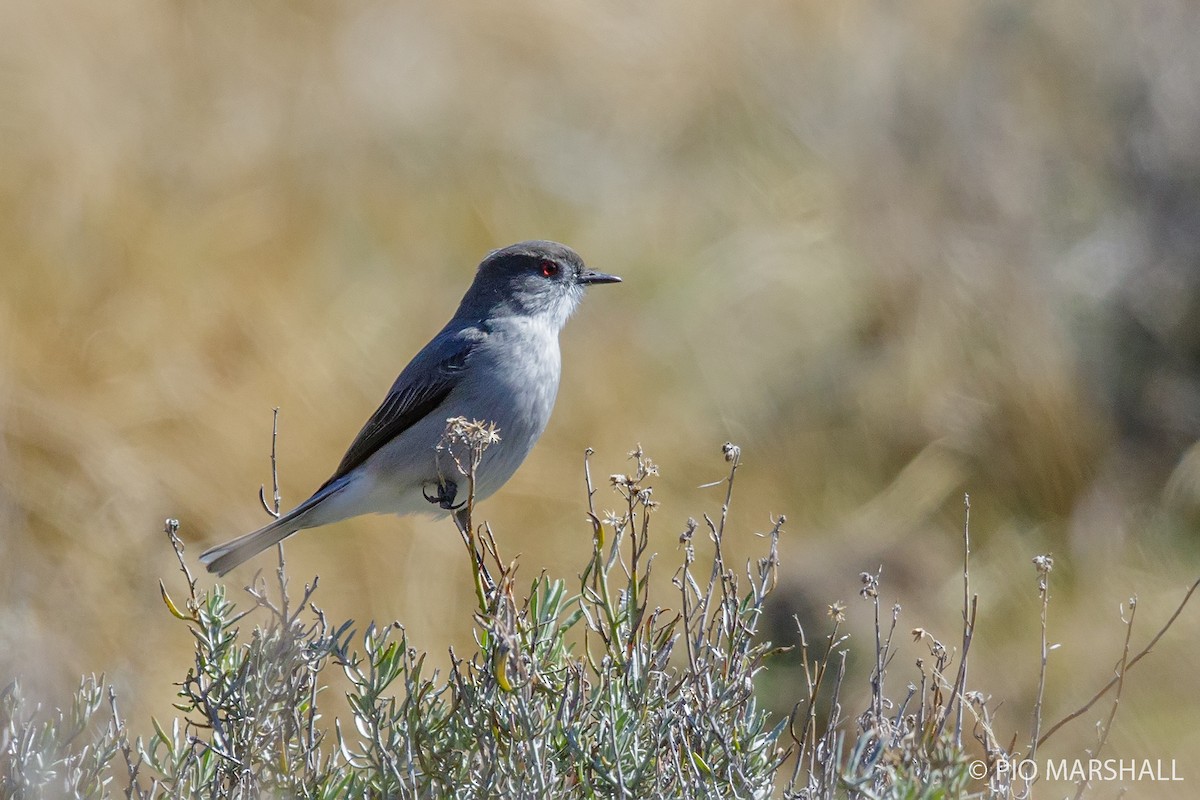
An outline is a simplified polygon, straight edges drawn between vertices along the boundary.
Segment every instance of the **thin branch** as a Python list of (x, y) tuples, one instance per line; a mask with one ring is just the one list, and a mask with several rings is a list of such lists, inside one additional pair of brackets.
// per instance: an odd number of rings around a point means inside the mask
[[(178, 534), (180, 526), (179, 519), (169, 518), (164, 521), (164, 531), (169, 539), (189, 589), (189, 598), (187, 606), (194, 614), (198, 608), (197, 583), (191, 572), (184, 558), (184, 545)], [(165, 597), (165, 588), (163, 590)]]
[(973, 633), (974, 617), (970, 585), (969, 561), (970, 553), (970, 540), (969, 527), (971, 506), (969, 494), (964, 493), (963, 558), (963, 645), (955, 693), (951, 696), (959, 698), (957, 712), (954, 742), (957, 749), (962, 745), (963, 704), (960, 695), (965, 689), (967, 679), (968, 659), (968, 650)]
[[(1130, 612), (1129, 617), (1126, 621), (1126, 631), (1121, 658), (1117, 666), (1117, 675), (1118, 681), (1114, 698), (1108, 717), (1101, 727), (1097, 745), (1095, 751), (1091, 754), (1091, 758), (1098, 758), (1106, 743), (1114, 721), (1122, 694), (1124, 679), (1129, 659), (1131, 637), (1136, 614), (1137, 602), (1136, 596), (1130, 599)], [(1080, 800), (1089, 784), (1089, 779), (1085, 778), (1078, 782), (1075, 800)]]
[(1039, 746), (1064, 725), (1084, 714), (1111, 689), (1119, 684), (1125, 671), (1129, 670), (1144, 657), (1149, 654), (1160, 639), (1175, 622), (1195, 592), (1200, 586), (1200, 579), (1197, 579), (1190, 587), (1181, 602), (1172, 615), (1146, 646), (1138, 654), (1128, 661), (1121, 675), (1115, 676), (1088, 701), (1078, 709), (1059, 721), (1036, 741)]
[(1053, 560), (1048, 554), (1033, 558), (1033, 562), (1038, 572), (1038, 589), (1041, 601), (1040, 618), (1040, 663), (1037, 694), (1033, 714), (1033, 728), (1030, 747), (1030, 759), (1035, 758), (1039, 741), (1049, 652), (1048, 631), (1049, 575), (1053, 568)]
[(281, 516), (281, 496), (278, 478), (277, 459), (277, 446), (279, 407), (273, 407), (272, 435), (271, 456), (270, 454), (273, 494), (273, 503), (269, 504), (265, 494), (265, 487), (260, 484), (259, 498), (264, 510), (273, 517), (277, 519)]

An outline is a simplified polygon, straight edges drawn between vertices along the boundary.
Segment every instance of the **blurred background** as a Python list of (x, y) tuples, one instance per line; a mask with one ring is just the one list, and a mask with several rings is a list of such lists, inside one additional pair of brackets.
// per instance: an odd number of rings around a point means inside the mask
[[(552, 425), (520, 473), (482, 509), (507, 553), (520, 555), (525, 575), (575, 576), (591, 552), (581, 469), (586, 446), (598, 476), (627, 469), (626, 453), (639, 441), (662, 468), (655, 547), (665, 589), (686, 518), (719, 509), (722, 442), (743, 447), (728, 544), (739, 560), (761, 555), (773, 514), (787, 514), (772, 640), (795, 643), (794, 613), (817, 639), (828, 603), (847, 601), (853, 648), (869, 648), (869, 607), (856, 596), (860, 571), (882, 568), (884, 605), (901, 604), (900, 652), (888, 676), (896, 695), (917, 675), (907, 629), (921, 625), (950, 645), (960, 637), (963, 493), (972, 495), (973, 589), (982, 597), (970, 684), (1001, 701), (997, 733), (1027, 739), (1037, 675), (1039, 603), (1031, 557), (1052, 552), (1048, 722), (1074, 710), (1111, 676), (1125, 634), (1119, 604), (1139, 595), (1133, 647), (1146, 643), (1200, 571), (1200, 200), (1200, 6), (1181, 0), (1132, 4), (989, 2), (510, 2), (502, 4), (6, 0), (0, 18), (0, 682), (19, 676), (31, 692), (61, 703), (82, 672), (107, 672), (134, 723), (171, 716), (172, 686), (190, 663), (190, 635), (159, 603), (157, 581), (184, 592), (161, 521), (178, 516), (189, 555), (265, 522), (256, 494), (270, 479), (271, 408), (280, 407), (280, 473), (285, 506), (299, 502), (327, 477), (400, 368), (448, 318), (486, 251), (527, 237), (562, 240), (626, 283), (593, 291), (563, 336), (565, 375)], [(403, 620), (414, 644), (437, 654), (470, 641), (472, 601), (463, 549), (448, 522), (371, 517), (295, 537), (286, 548), (297, 581), (321, 573), (320, 602), (332, 618)], [(1129, 677), (1107, 756), (1168, 759), (1200, 751), (1196, 715), (1199, 608), (1192, 608)], [(1093, 741), (1104, 704), (1053, 740), (1046, 755), (1076, 755)], [(803, 689), (784, 661), (764, 689), (785, 712)], [(273, 560), (268, 554), (229, 577), (235, 588)]]

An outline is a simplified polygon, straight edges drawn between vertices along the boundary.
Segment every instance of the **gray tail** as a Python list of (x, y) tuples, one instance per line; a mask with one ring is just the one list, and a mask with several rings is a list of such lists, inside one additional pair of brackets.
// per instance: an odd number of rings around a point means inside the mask
[(266, 526), (208, 550), (201, 554), (200, 561), (211, 572), (222, 576), (252, 557), (300, 530), (321, 525), (342, 517), (329, 518), (318, 513), (315, 519), (310, 519), (310, 513), (317, 509), (326, 499), (342, 490), (350, 479), (346, 475), (337, 480), (328, 482), (310, 497), (294, 509)]
[(304, 527), (297, 518), (299, 514), (286, 515), (262, 528), (212, 548), (201, 554), (200, 561), (209, 571), (222, 576), (252, 557), (296, 532)]

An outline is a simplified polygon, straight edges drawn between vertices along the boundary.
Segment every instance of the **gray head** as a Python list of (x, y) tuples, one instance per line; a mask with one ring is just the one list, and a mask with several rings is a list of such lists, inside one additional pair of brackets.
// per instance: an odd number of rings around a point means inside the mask
[(540, 317), (560, 329), (582, 298), (585, 288), (591, 284), (620, 282), (621, 278), (588, 269), (578, 254), (567, 246), (552, 241), (526, 241), (493, 251), (480, 264), (475, 279), (463, 299), (456, 316), (485, 318), (500, 315), (516, 315)]

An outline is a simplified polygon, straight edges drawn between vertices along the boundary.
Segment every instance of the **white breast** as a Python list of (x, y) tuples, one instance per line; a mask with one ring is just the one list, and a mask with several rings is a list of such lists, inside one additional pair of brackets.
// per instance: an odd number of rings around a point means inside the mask
[(477, 475), (476, 486), (477, 500), (489, 496), (507, 481), (524, 460), (546, 427), (555, 403), (561, 371), (561, 362), (557, 329), (534, 318), (507, 318), (492, 322), (490, 334), (472, 354), (463, 380), (449, 399), (454, 415), (494, 423), (498, 426), (500, 441), (487, 449)]

